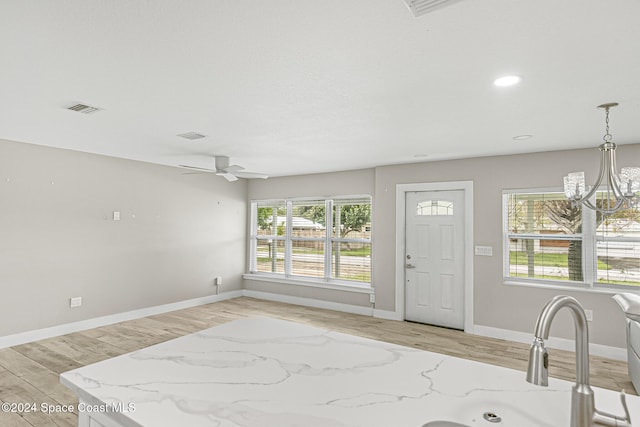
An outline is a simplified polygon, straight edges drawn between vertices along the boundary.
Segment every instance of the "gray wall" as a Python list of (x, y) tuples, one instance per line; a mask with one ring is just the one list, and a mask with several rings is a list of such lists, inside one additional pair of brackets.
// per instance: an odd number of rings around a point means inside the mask
[[(599, 151), (594, 149), (502, 156), (377, 167), (371, 170), (343, 173), (289, 177), (249, 183), (249, 197), (253, 199), (283, 197), (361, 193), (373, 192), (373, 263), (372, 280), (376, 296), (376, 309), (395, 311), (395, 256), (397, 249), (395, 231), (396, 184), (405, 183), (460, 181), (474, 181), (474, 245), (493, 246), (493, 257), (474, 257), (474, 323), (478, 325), (527, 333), (531, 333), (539, 311), (548, 299), (557, 294), (569, 294), (579, 299), (585, 307), (594, 310), (594, 320), (590, 325), (592, 343), (625, 348), (624, 317), (609, 295), (590, 292), (566, 291), (507, 285), (502, 281), (502, 227), (501, 194), (504, 189), (519, 188), (562, 187), (562, 177), (571, 171), (584, 170), (588, 181), (593, 182), (598, 170)], [(245, 281), (246, 288), (351, 303), (350, 299), (340, 300), (342, 294), (337, 291), (323, 294), (317, 291), (300, 289), (287, 285), (264, 284), (260, 282)], [(640, 144), (618, 147), (618, 167), (636, 164), (640, 161)], [(568, 314), (560, 313), (551, 331), (553, 336), (573, 339), (573, 327)]]
[[(39, 146), (0, 140), (0, 320), (0, 336), (215, 294), (213, 276), (223, 276), (223, 284), (218, 292), (241, 289), (245, 266), (246, 238), (247, 186), (244, 180), (232, 183), (211, 175), (183, 175), (181, 169)], [(83, 307), (69, 309), (69, 297), (83, 296)], [(112, 211), (121, 211), (121, 221), (112, 221)]]

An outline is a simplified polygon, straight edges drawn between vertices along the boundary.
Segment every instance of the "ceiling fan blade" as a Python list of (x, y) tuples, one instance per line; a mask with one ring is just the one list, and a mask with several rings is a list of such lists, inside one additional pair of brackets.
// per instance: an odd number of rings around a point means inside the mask
[(190, 169), (202, 172), (207, 172), (211, 173), (216, 172), (215, 170), (211, 169), (204, 168), (192, 166), (184, 165), (177, 165), (182, 168)]
[(244, 170), (244, 168), (238, 165), (232, 165), (225, 168), (223, 170), (229, 173), (235, 173), (239, 171)]
[(253, 179), (267, 179), (269, 175), (259, 173), (249, 172), (238, 172), (234, 174), (240, 178)]
[(226, 180), (230, 182), (236, 181), (239, 179), (234, 175), (229, 173), (223, 172), (217, 172), (216, 175), (224, 177)]

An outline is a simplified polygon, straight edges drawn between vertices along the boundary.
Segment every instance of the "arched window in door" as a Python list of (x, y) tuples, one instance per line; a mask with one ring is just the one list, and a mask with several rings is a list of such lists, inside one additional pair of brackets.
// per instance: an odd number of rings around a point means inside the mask
[(454, 213), (454, 209), (453, 202), (444, 200), (426, 200), (418, 203), (416, 207), (416, 216), (452, 216)]

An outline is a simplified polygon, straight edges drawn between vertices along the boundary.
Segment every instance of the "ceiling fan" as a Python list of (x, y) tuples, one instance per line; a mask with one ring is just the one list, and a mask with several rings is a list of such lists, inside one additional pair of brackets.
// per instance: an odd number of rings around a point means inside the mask
[(264, 179), (268, 178), (268, 175), (264, 174), (244, 171), (244, 168), (238, 165), (229, 165), (230, 161), (229, 156), (214, 156), (215, 160), (215, 169), (211, 169), (185, 165), (179, 165), (180, 167), (190, 169), (196, 171), (195, 173), (214, 173), (219, 176), (223, 177), (230, 182), (238, 180), (238, 178), (255, 179), (257, 178)]

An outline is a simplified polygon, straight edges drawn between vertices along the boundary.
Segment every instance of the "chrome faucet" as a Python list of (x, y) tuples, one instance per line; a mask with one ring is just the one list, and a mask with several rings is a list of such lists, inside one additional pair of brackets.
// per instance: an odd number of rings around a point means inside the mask
[(533, 384), (544, 386), (548, 386), (548, 351), (544, 344), (544, 340), (548, 339), (550, 327), (555, 314), (563, 307), (567, 307), (571, 311), (575, 326), (576, 344), (576, 384), (572, 387), (571, 410), (571, 427), (609, 426), (614, 427), (632, 427), (624, 390), (620, 393), (622, 404), (625, 414), (623, 418), (599, 411), (595, 408), (593, 391), (589, 384), (589, 344), (587, 320), (583, 307), (576, 299), (568, 296), (556, 296), (547, 303), (538, 317), (535, 329), (535, 337), (530, 349), (527, 381)]

